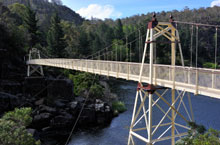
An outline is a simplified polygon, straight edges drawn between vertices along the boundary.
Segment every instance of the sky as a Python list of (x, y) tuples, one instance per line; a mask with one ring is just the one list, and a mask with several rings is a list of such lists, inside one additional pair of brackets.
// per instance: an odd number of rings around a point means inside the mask
[(177, 10), (183, 10), (186, 6), (191, 9), (195, 8), (206, 7), (220, 6), (220, 0), (62, 0), (63, 4), (67, 6), (78, 13), (83, 17), (87, 19), (91, 19), (91, 17), (96, 18), (103, 19), (110, 18), (112, 19), (123, 18), (139, 14), (145, 14), (149, 12), (156, 12), (167, 11), (176, 9)]

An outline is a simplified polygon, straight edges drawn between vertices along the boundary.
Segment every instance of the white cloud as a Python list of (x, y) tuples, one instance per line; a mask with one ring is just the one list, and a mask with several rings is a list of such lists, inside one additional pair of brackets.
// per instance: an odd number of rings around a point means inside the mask
[(77, 11), (76, 12), (80, 14), (83, 18), (84, 17), (88, 19), (91, 19), (91, 17), (96, 18), (98, 18), (104, 20), (106, 18), (116, 18), (121, 16), (122, 14), (120, 12), (116, 11), (112, 5), (104, 5), (104, 6), (96, 4), (90, 4), (89, 6), (85, 8), (85, 7), (82, 8)]
[(218, 6), (220, 6), (220, 0), (215, 0), (211, 2), (211, 7)]

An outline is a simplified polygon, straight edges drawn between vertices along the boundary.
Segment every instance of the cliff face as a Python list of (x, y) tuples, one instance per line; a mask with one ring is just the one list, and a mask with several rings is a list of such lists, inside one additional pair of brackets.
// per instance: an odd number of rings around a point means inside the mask
[(37, 12), (38, 20), (39, 18), (40, 25), (44, 26), (48, 26), (51, 15), (55, 12), (57, 12), (61, 19), (62, 18), (64, 20), (73, 22), (77, 25), (80, 25), (83, 21), (84, 20), (80, 15), (76, 13), (72, 10), (66, 6), (57, 4), (55, 3), (51, 3), (46, 0), (0, 0), (1, 3), (3, 3), (3, 5), (8, 6), (14, 3), (19, 3), (23, 4), (27, 6), (30, 5), (31, 8)]

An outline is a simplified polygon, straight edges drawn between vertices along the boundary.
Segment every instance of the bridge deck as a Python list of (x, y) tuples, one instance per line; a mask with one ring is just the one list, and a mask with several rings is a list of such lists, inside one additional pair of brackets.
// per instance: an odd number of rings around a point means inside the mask
[[(153, 81), (155, 85), (163, 86), (170, 88), (173, 86), (172, 75), (172, 69), (175, 69), (175, 84), (177, 90), (185, 90), (192, 93), (204, 95), (216, 98), (220, 98), (220, 70), (211, 69), (197, 68), (189, 67), (175, 66), (175, 67), (168, 65), (164, 65), (154, 64), (154, 77)], [(140, 70), (141, 63), (120, 62), (116, 61), (89, 60), (79, 59), (34, 59), (27, 62), (27, 64), (36, 65), (50, 66), (69, 69), (82, 71), (102, 75), (108, 76), (125, 79), (129, 80), (138, 81)], [(149, 83), (149, 65), (145, 63), (144, 67), (143, 72), (142, 82)]]

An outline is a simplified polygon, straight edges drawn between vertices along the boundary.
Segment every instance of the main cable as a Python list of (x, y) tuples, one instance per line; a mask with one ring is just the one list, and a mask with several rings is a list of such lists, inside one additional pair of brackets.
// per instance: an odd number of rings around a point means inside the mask
[[(67, 140), (65, 144), (66, 145), (68, 145), (69, 141), (72, 136), (74, 130), (78, 122), (83, 111), (87, 101), (88, 100), (91, 89), (91, 87), (90, 87), (85, 100), (79, 114), (78, 115), (76, 120), (72, 128)], [(92, 85), (91, 86), (94, 84), (96, 75), (96, 73), (93, 78)]]

